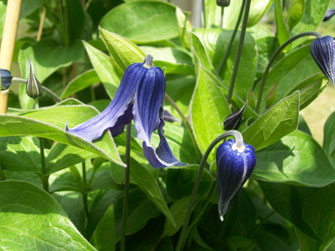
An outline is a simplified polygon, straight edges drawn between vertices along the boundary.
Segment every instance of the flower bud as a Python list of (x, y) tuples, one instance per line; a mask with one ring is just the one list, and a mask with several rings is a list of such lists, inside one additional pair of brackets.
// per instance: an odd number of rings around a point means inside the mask
[(27, 83), (26, 87), (26, 91), (28, 96), (34, 99), (40, 97), (42, 94), (42, 87), (40, 83), (35, 74), (33, 65), (31, 60), (30, 59), (29, 67), (29, 71)]
[(11, 75), (10, 71), (9, 71), (5, 69), (0, 69), (1, 81), (1, 90), (6, 90), (10, 87), (11, 83), (13, 77)]
[(220, 218), (223, 221), (225, 213), (227, 212), (229, 206), (236, 195), (241, 188), (247, 180), (251, 174), (255, 166), (256, 162), (255, 152), (254, 148), (250, 145), (244, 143), (239, 146), (238, 147), (234, 140), (230, 139), (228, 141), (221, 144), (218, 148), (216, 153), (217, 171), (217, 176), (219, 195), (219, 200), (218, 207)]
[(312, 42), (311, 47), (311, 52), (312, 56), (322, 72), (327, 76), (327, 78), (331, 80), (334, 85), (335, 83), (335, 42), (333, 38), (334, 37), (328, 36), (324, 36), (326, 37), (318, 38)]
[(335, 9), (328, 9), (324, 17), (323, 22), (329, 21), (335, 14)]
[(224, 127), (224, 130), (238, 130), (239, 126), (241, 125), (243, 114), (247, 104), (247, 101), (244, 105), (238, 112), (234, 113), (231, 114), (227, 116), (223, 123)]
[(217, 5), (218, 5), (222, 7), (228, 7), (230, 4), (230, 0), (217, 0)]

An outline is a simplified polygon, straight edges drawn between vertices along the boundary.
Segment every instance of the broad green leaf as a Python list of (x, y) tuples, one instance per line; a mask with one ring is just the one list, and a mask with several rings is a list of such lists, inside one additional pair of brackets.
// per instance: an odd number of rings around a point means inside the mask
[(4, 181), (0, 183), (0, 188), (3, 192), (0, 198), (0, 203), (2, 206), (0, 212), (1, 226), (0, 231), (1, 239), (0, 248), (4, 250), (59, 250), (59, 249), (72, 251), (73, 250), (95, 250), (80, 234), (69, 219), (64, 211), (54, 198), (42, 190), (33, 185), (25, 182), (11, 181)]
[(21, 9), (20, 14), (20, 19), (22, 19), (34, 12), (36, 10), (43, 6), (43, 3), (44, 5), (46, 1), (44, 0), (24, 0), (26, 1), (22, 1)]
[(184, 48), (190, 49), (191, 43), (190, 34), (187, 32), (191, 32), (192, 28), (192, 26), (189, 20), (188, 21), (189, 13), (185, 14), (184, 13), (179, 7), (176, 7), (176, 16), (178, 24), (179, 35), (179, 39)]
[(64, 99), (76, 93), (77, 92), (86, 88), (93, 85), (93, 84), (101, 82), (100, 81), (100, 79), (95, 70), (91, 69), (81, 74), (72, 80), (70, 82), (66, 87), (63, 92), (61, 96), (62, 99)]
[(271, 6), (273, 2), (273, 0), (252, 0), (251, 3), (248, 20), (248, 27), (250, 27), (256, 25), (262, 18), (267, 12)]
[(92, 65), (104, 86), (106, 90), (106, 91), (110, 98), (114, 97), (120, 82), (120, 79), (115, 72), (115, 71), (112, 65), (109, 60), (109, 57), (105, 54), (89, 44), (87, 42), (83, 41), (84, 46), (87, 52), (90, 59)]
[[(265, 83), (264, 94), (270, 86), (278, 82), (277, 102), (283, 98), (284, 98), (287, 93), (287, 90), (290, 90), (298, 84), (313, 76), (320, 73), (320, 71), (310, 53), (310, 44), (308, 44), (291, 52), (280, 60), (278, 63), (273, 66), (268, 75)], [(264, 96), (263, 98), (261, 107), (264, 106)]]
[(62, 22), (63, 28), (63, 32), (60, 34), (63, 36), (63, 40), (65, 44), (70, 44), (74, 41), (82, 38), (82, 34), (84, 30), (88, 28), (87, 21), (90, 18), (89, 15), (85, 15), (82, 4), (80, 1), (76, 0), (65, 0), (64, 3), (64, 7), (66, 11), (64, 11), (64, 18), (64, 22)]
[(284, 137), (276, 143), (256, 153), (257, 166), (253, 172), (254, 177), (265, 181), (276, 182), (295, 183), (303, 185), (319, 187), (327, 185), (335, 181), (335, 170), (328, 158), (325, 152), (315, 140), (311, 136), (299, 131), (297, 131)]
[[(52, 173), (49, 178), (49, 189), (51, 193), (66, 191), (69, 192), (67, 191), (82, 193), (83, 191), (82, 179), (78, 170), (76, 166), (71, 166), (70, 168), (56, 172), (57, 173)], [(68, 199), (72, 200), (74, 196), (75, 198), (79, 197), (74, 195), (69, 197), (72, 197)], [(68, 198), (64, 198), (65, 201)], [(62, 204), (60, 200), (58, 201)]]
[(165, 215), (172, 225), (176, 225), (174, 219), (169, 209), (161, 191), (158, 182), (157, 178), (158, 170), (153, 169), (149, 164), (143, 162), (144, 157), (138, 157), (134, 154), (132, 154), (132, 158), (131, 163), (132, 169), (130, 173), (131, 178), (138, 186), (148, 197), (157, 208)]
[(317, 74), (313, 76), (312, 76), (305, 80), (299, 83), (290, 90), (286, 96), (287, 96), (299, 89), (300, 93), (300, 110), (304, 109), (306, 107), (314, 100), (318, 97), (321, 92), (325, 89), (328, 82), (328, 79), (325, 78), (323, 74)]
[[(224, 13), (223, 28), (229, 30), (233, 30), (235, 26), (239, 15), (243, 0), (236, 0), (234, 1), (230, 1), (230, 5), (224, 9)], [(251, 14), (249, 11), (249, 15)]]
[(294, 35), (304, 32), (310, 31), (314, 31), (322, 21), (328, 8), (330, 1), (331, 0), (306, 0), (305, 2), (305, 6), (303, 14), (300, 20), (296, 26), (295, 26), (291, 32), (291, 36)]
[(323, 131), (323, 147), (326, 152), (334, 165), (335, 163), (335, 136), (334, 132), (335, 128), (335, 112), (333, 112), (328, 118), (324, 126)]
[(97, 226), (91, 238), (91, 243), (100, 251), (114, 251), (116, 242), (115, 239), (115, 235), (114, 230), (115, 232), (114, 221), (114, 208), (112, 204), (107, 210), (105, 214)]
[(183, 198), (174, 202), (170, 208), (170, 210), (175, 220), (176, 224), (176, 226), (173, 226), (169, 221), (165, 221), (164, 230), (164, 234), (168, 235), (169, 236), (173, 236), (182, 226), (185, 220), (186, 215), (189, 202), (190, 202), (190, 197), (187, 197)]
[[(284, 19), (282, 5), (282, 0), (274, 0), (275, 2), (275, 14), (276, 28), (277, 35), (280, 45), (284, 44), (290, 37), (290, 35), (287, 27), (286, 22)], [(288, 45), (285, 49), (286, 50), (288, 50), (291, 46), (292, 45)]]
[(292, 132), (297, 128), (299, 115), (299, 93), (298, 91), (283, 99), (278, 103), (272, 107), (255, 121), (247, 128), (243, 131), (243, 135), (245, 142), (253, 146), (257, 150), (259, 150), (274, 143), (279, 140), (284, 136)]
[(0, 137), (0, 161), (2, 165), (6, 170), (15, 171), (32, 171), (36, 173), (41, 173), (41, 164), (39, 143), (37, 139), (32, 137)]
[(215, 0), (204, 0), (205, 2), (205, 9), (206, 15), (205, 13), (206, 21), (205, 19), (206, 27), (204, 28), (215, 28), (220, 27), (221, 13), (221, 7), (217, 5), (217, 1)]
[(178, 26), (175, 13), (176, 9), (173, 5), (159, 1), (135, 1), (122, 4), (114, 8), (103, 17), (100, 23), (101, 27), (125, 37), (136, 43), (142, 43), (153, 42), (173, 38), (178, 36)]
[(324, 250), (327, 245), (332, 241), (335, 236), (335, 227), (333, 223), (335, 220), (335, 202), (333, 198), (335, 190), (335, 183), (319, 188), (313, 188), (281, 184), (276, 183), (260, 182), (261, 187), (271, 205), (278, 213), (291, 222), (301, 231), (310, 238), (316, 240), (314, 244), (318, 247), (312, 250)]
[(165, 47), (161, 48), (157, 47), (142, 46), (141, 49), (146, 55), (151, 54), (154, 59), (154, 65), (165, 69), (166, 74), (194, 74), (194, 66), (192, 62), (192, 59), (189, 54), (183, 51), (176, 48), (170, 47)]
[(304, 12), (305, 2), (304, 0), (295, 0), (291, 5), (288, 14), (288, 25), (290, 30), (292, 30), (296, 24), (300, 21), (302, 17)]
[(104, 29), (100, 28), (100, 33), (101, 37), (104, 41), (108, 49), (110, 56), (110, 60), (116, 72), (120, 79), (122, 78), (124, 72), (128, 66), (134, 63), (139, 63), (143, 62), (145, 55), (135, 44), (123, 37), (114, 33), (108, 31)]
[[(245, 98), (249, 89), (250, 89), (253, 83), (255, 77), (257, 64), (257, 49), (256, 42), (251, 33), (247, 32), (246, 35), (243, 48), (238, 72), (234, 90), (240, 97)], [(210, 60), (217, 72), (221, 64), (222, 59), (232, 35), (232, 31), (230, 31), (219, 29), (197, 29), (195, 32), (198, 37), (199, 37), (207, 52)], [(228, 83), (230, 83), (233, 69), (236, 58), (238, 47), (239, 40), (236, 38), (229, 53), (229, 56), (226, 64), (221, 71), (221, 75), (222, 79)], [(240, 36), (237, 34), (237, 38)]]
[(50, 40), (43, 40), (33, 45), (24, 45), (21, 49), (19, 53), (19, 63), (21, 71), (21, 75), (23, 78), (27, 78), (28, 69), (27, 68), (30, 57), (32, 58), (32, 62), (34, 66), (35, 72), (37, 77), (41, 83), (49, 76), (57, 70), (63, 67), (70, 65), (73, 61), (77, 61), (82, 57), (83, 53), (83, 48), (79, 42), (75, 43), (69, 47), (61, 46), (54, 41)]
[(96, 143), (87, 142), (75, 135), (65, 131), (65, 125), (69, 120), (69, 127), (71, 128), (80, 123), (96, 115), (97, 111), (91, 107), (87, 106), (55, 106), (48, 108), (42, 109), (27, 113), (23, 116), (25, 117), (12, 115), (0, 115), (0, 136), (28, 136), (26, 135), (42, 137), (57, 141), (57, 142), (82, 148), (104, 158), (123, 166), (112, 138), (109, 133), (106, 133), (102, 139)]
[[(200, 40), (192, 33), (192, 44), (191, 48), (194, 59), (196, 75), (196, 84), (190, 107), (190, 116), (195, 136), (198, 146), (202, 153), (204, 153), (211, 142), (222, 133), (222, 123), (226, 117), (231, 113), (225, 97), (221, 90), (203, 68), (204, 59), (202, 54), (198, 54), (198, 50), (194, 49), (202, 46)], [(213, 153), (209, 159), (210, 162), (215, 159)]]

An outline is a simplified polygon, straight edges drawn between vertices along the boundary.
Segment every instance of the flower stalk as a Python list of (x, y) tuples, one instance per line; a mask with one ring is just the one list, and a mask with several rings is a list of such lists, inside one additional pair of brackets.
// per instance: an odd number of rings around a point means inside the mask
[[(264, 87), (266, 79), (267, 76), (271, 67), (277, 56), (281, 53), (283, 49), (294, 41), (302, 37), (307, 36), (314, 36), (318, 38), (320, 38), (323, 36), (319, 33), (315, 32), (304, 32), (292, 37), (288, 40), (276, 50), (269, 61), (268, 65), (267, 66), (260, 82), (260, 87), (256, 105), (256, 112), (258, 113), (260, 108), (263, 92)], [(253, 89), (254, 91), (258, 83), (255, 83), (254, 87), (253, 85)]]
[(49, 175), (48, 176), (47, 171), (45, 157), (45, 151), (44, 153), (45, 145), (44, 138), (38, 138), (40, 143), (40, 152), (41, 162), (42, 170), (41, 179), (43, 186), (44, 190), (47, 192), (49, 192), (49, 185), (48, 181)]

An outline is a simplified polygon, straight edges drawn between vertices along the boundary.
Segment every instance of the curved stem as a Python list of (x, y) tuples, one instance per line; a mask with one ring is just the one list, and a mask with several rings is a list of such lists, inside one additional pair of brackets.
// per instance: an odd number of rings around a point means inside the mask
[(169, 95), (166, 93), (165, 92), (165, 96), (168, 101), (176, 111), (178, 113), (182, 120), (184, 124), (185, 124), (189, 131), (193, 142), (195, 146), (197, 151), (197, 155), (199, 159), (200, 160), (202, 156), (201, 152), (196, 141), (195, 136), (194, 134), (191, 126), (187, 119), (179, 108)]
[(183, 250), (184, 242), (186, 238), (186, 233), (188, 225), (192, 212), (194, 203), (195, 203), (200, 183), (201, 176), (209, 155), (212, 150), (216, 145), (216, 144), (227, 137), (231, 136), (235, 137), (235, 139), (237, 147), (244, 146), (243, 143), (243, 138), (240, 132), (233, 130), (226, 132), (222, 134), (212, 141), (212, 142), (207, 149), (201, 161), (196, 178), (193, 188), (192, 193), (187, 211), (187, 212), (182, 230), (177, 244), (176, 250), (179, 251)]
[(227, 100), (229, 105), (231, 102), (232, 96), (234, 88), (240, 61), (241, 56), (244, 42), (247, 25), (249, 13), (250, 8), (251, 0), (245, 0), (246, 2), (243, 21), (240, 36), (239, 45), (236, 58), (231, 80), (228, 92)]
[(243, 1), (242, 4), (238, 18), (232, 35), (225, 53), (218, 70), (218, 74), (220, 75), (224, 66), (226, 63), (232, 46), (236, 36), (238, 29), (239, 26), (241, 21), (243, 12), (245, 5), (245, 1)]
[(45, 157), (44, 148), (45, 150), (44, 139), (45, 138), (38, 138), (40, 143), (40, 153), (42, 169), (42, 173), (41, 178), (43, 185), (44, 190), (47, 192), (49, 192), (49, 186), (48, 181), (49, 175), (47, 175), (47, 171)]
[[(264, 86), (265, 84), (266, 78), (273, 63), (276, 58), (282, 51), (285, 47), (294, 41), (302, 37), (307, 36), (314, 36), (318, 38), (320, 38), (323, 36), (319, 33), (315, 32), (304, 32), (292, 37), (279, 47), (274, 53), (269, 61), (262, 78), (260, 82), (261, 84), (257, 100), (256, 108), (256, 112), (259, 112), (261, 102), (263, 93)], [(257, 83), (253, 86), (253, 90), (255, 90)]]
[(221, 5), (221, 9), (220, 24), (220, 28), (223, 28), (223, 24), (224, 12), (224, 8), (226, 7), (222, 6)]
[(88, 194), (86, 172), (86, 166), (85, 162), (82, 162), (82, 174), (83, 190), (83, 195), (82, 193), (83, 199), (83, 204), (84, 210), (86, 217), (87, 221), (89, 216), (88, 205)]
[(125, 161), (126, 165), (125, 172), (125, 177), (124, 198), (123, 203), (122, 220), (121, 241), (121, 251), (125, 251), (125, 241), (126, 237), (127, 221), (128, 211), (129, 191), (129, 186), (130, 166), (130, 157), (131, 137), (131, 123), (128, 123), (126, 127), (126, 150)]

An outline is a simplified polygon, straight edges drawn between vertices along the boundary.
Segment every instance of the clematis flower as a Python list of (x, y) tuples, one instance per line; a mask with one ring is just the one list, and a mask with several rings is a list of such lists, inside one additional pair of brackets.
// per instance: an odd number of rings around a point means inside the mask
[[(66, 127), (66, 130), (88, 141), (92, 141), (98, 139), (109, 129), (114, 138), (124, 131), (124, 126), (134, 120), (134, 124), (137, 131), (137, 137), (143, 141), (143, 152), (151, 165), (156, 168), (162, 168), (167, 166), (182, 165), (173, 155), (164, 135), (163, 126), (164, 126), (163, 113), (163, 109), (165, 89), (165, 78), (162, 70), (158, 67), (153, 67), (153, 56), (147, 55), (143, 63), (135, 63), (129, 66), (126, 70), (114, 98), (105, 110), (96, 116), (81, 124), (71, 129)], [(158, 148), (155, 150), (151, 143), (151, 137), (154, 130), (158, 130), (160, 141)]]
[(219, 196), (219, 200), (218, 207), (220, 218), (223, 221), (226, 213), (232, 201), (238, 192), (247, 180), (251, 174), (255, 166), (256, 162), (255, 152), (254, 148), (250, 145), (240, 142), (238, 143), (231, 139), (228, 140), (228, 141), (221, 144), (218, 148), (216, 153), (217, 169), (217, 175)]
[(334, 37), (328, 36), (324, 36), (326, 37), (318, 38), (312, 42), (311, 47), (311, 53), (315, 61), (321, 70), (327, 77), (327, 78), (331, 80), (334, 85), (335, 83), (335, 42), (333, 38)]

